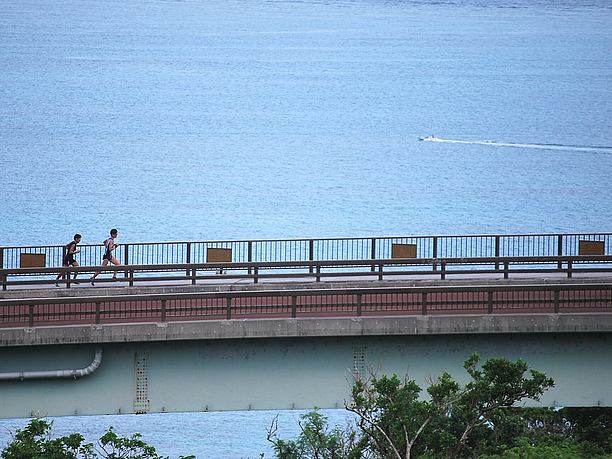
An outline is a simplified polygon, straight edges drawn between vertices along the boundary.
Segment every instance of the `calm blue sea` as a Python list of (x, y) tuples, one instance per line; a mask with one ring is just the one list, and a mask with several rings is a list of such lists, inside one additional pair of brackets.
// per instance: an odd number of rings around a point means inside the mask
[[(287, 410), (278, 412), (274, 411), (256, 411), (193, 413), (173, 413), (138, 415), (112, 415), (104, 416), (47, 418), (52, 421), (52, 438), (76, 432), (80, 432), (86, 437), (86, 441), (96, 444), (98, 440), (111, 425), (118, 434), (129, 437), (135, 432), (141, 433), (144, 441), (154, 446), (158, 454), (169, 456), (173, 459), (194, 453), (198, 459), (226, 458), (247, 459), (260, 459), (262, 452), (265, 459), (274, 457), (273, 450), (266, 437), (273, 420), (278, 416), (278, 437), (285, 439), (296, 438), (299, 434), (299, 417), (307, 411)], [(0, 452), (7, 445), (16, 429), (25, 427), (27, 419), (0, 420)], [(330, 429), (336, 426), (344, 429), (352, 419), (345, 410), (320, 410), (328, 419)]]
[[(147, 1), (141, 0), (0, 0), (0, 196), (0, 245), (68, 242), (75, 231), (83, 234), (83, 243), (101, 243), (111, 226), (119, 228), (122, 242), (172, 240), (519, 232), (604, 231), (611, 230), (612, 164), (612, 4), (607, 0), (413, 0), (270, 1), (224, 0)], [(417, 141), (426, 134), (449, 140), (514, 142), (538, 148)], [(568, 149), (546, 150), (537, 145), (558, 144)], [(605, 148), (578, 152), (571, 146)]]
[[(0, 245), (67, 243), (75, 232), (83, 234), (83, 243), (99, 243), (111, 227), (119, 228), (121, 242), (179, 240), (527, 232), (611, 231), (612, 227), (612, 5), (609, 0), (267, 0), (62, 0), (0, 0), (0, 219)], [(266, 449), (265, 431), (275, 412), (248, 412), (77, 418), (57, 419), (57, 431), (85, 430), (95, 437), (111, 424), (126, 434), (139, 430), (164, 454), (219, 458), (256, 457)], [(0, 421), (0, 445), (10, 437), (5, 428), (19, 426), (23, 421)], [(295, 433), (297, 413), (283, 413), (284, 424)], [(418, 141), (418, 137), (434, 135), (434, 142)], [(177, 431), (190, 433), (177, 441)], [(340, 420), (342, 412), (329, 412)]]

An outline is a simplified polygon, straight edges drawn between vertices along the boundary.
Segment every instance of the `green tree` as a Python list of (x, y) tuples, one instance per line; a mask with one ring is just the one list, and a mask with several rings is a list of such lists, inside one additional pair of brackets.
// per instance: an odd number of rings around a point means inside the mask
[(587, 408), (565, 408), (561, 409), (543, 408), (514, 408), (499, 410), (492, 418), (493, 428), (489, 430), (489, 435), (477, 438), (479, 445), (477, 456), (484, 458), (507, 458), (514, 457), (537, 458), (569, 457), (576, 458), (612, 458), (612, 408), (589, 407)]
[(584, 455), (587, 457), (596, 457), (612, 454), (612, 409), (599, 407), (591, 407), (589, 408), (564, 408), (558, 412), (556, 422), (565, 426), (569, 437), (580, 444)]
[(494, 424), (494, 415), (502, 409), (511, 408), (515, 403), (525, 399), (539, 401), (542, 394), (548, 389), (554, 386), (554, 381), (543, 373), (533, 369), (529, 370), (530, 377), (526, 376), (528, 369), (527, 363), (521, 359), (514, 362), (504, 358), (491, 358), (479, 367), (480, 358), (477, 354), (473, 354), (464, 362), (464, 367), (471, 378), (462, 391), (461, 396), (453, 406), (452, 417), (460, 427), (460, 437), (450, 451), (449, 457), (457, 457), (460, 451), (467, 445), (469, 437), (477, 427), (488, 434)]
[[(437, 380), (432, 382), (428, 389), (429, 400), (420, 399), (421, 389), (414, 380), (404, 379), (403, 381), (396, 375), (378, 377), (374, 376), (368, 381), (359, 380), (355, 382), (352, 392), (352, 401), (345, 407), (357, 415), (359, 428), (364, 436), (362, 443), (367, 443), (367, 449), (381, 457), (410, 458), (416, 445), (419, 451), (425, 449), (425, 445), (431, 442), (432, 426), (439, 426), (461, 395), (460, 385), (447, 373), (443, 373)], [(441, 437), (440, 441), (449, 440)], [(421, 437), (428, 437), (424, 441)]]
[[(97, 446), (91, 443), (85, 443), (84, 438), (79, 432), (57, 438), (51, 438), (50, 434), (53, 423), (42, 419), (32, 419), (25, 428), (16, 430), (13, 440), (2, 452), (1, 459), (143, 459), (168, 459), (157, 455), (155, 448), (145, 443), (138, 432), (130, 437), (122, 437), (117, 435), (111, 426), (102, 436), (98, 442)], [(182, 457), (184, 459), (194, 459), (194, 456)]]
[(419, 397), (421, 389), (413, 379), (401, 381), (396, 375), (379, 377), (373, 376), (370, 381), (357, 381), (353, 387), (351, 403), (347, 404), (347, 408), (358, 416), (360, 429), (369, 441), (369, 447), (381, 457), (394, 457), (398, 459), (408, 459), (413, 456), (459, 457), (464, 449), (469, 449), (462, 455), (473, 458), (475, 451), (468, 441), (472, 435), (481, 436), (490, 433), (494, 415), (501, 409), (507, 408), (524, 399), (538, 400), (545, 390), (555, 385), (553, 380), (537, 370), (528, 370), (527, 364), (521, 359), (514, 362), (504, 358), (492, 358), (479, 367), (480, 357), (474, 353), (463, 364), (471, 380), (462, 387), (446, 372), (429, 384), (427, 400)]
[(524, 437), (518, 441), (519, 445), (508, 449), (495, 455), (481, 455), (478, 459), (575, 459), (583, 457), (581, 453), (579, 445), (571, 442), (566, 441), (553, 445), (531, 445)]
[(327, 417), (316, 410), (305, 414), (300, 417), (299, 425), (301, 432), (297, 440), (282, 440), (277, 437), (278, 417), (274, 419), (268, 431), (268, 441), (273, 443), (275, 452), (278, 458), (287, 459), (331, 459), (358, 458), (363, 457), (357, 454), (358, 449), (356, 444), (357, 436), (355, 430), (349, 426), (344, 430), (337, 428), (329, 429)]
[[(371, 376), (369, 380), (356, 380), (353, 386), (350, 400), (345, 407), (356, 415), (356, 427), (329, 432), (323, 418), (310, 414), (302, 417), (301, 433), (296, 441), (285, 441), (269, 435), (278, 458), (289, 459), (300, 457), (319, 458), (360, 457), (407, 459), (412, 457), (433, 458), (476, 457), (481, 454), (495, 452), (499, 442), (506, 442), (506, 448), (516, 446), (516, 433), (524, 433), (526, 428), (522, 419), (505, 415), (508, 409), (523, 399), (538, 400), (547, 389), (554, 386), (553, 380), (537, 370), (530, 370), (525, 362), (520, 359), (514, 362), (504, 358), (489, 359), (481, 367), (479, 355), (473, 354), (463, 364), (470, 378), (463, 386), (446, 372), (430, 382), (424, 398), (421, 387), (413, 380), (406, 378), (402, 380), (396, 375)], [(336, 448), (339, 443), (344, 449)]]
[(66, 436), (53, 439), (48, 438), (48, 434), (51, 428), (52, 423), (42, 419), (32, 419), (25, 428), (16, 430), (13, 440), (2, 452), (1, 458), (6, 459), (65, 459), (88, 458), (93, 457), (93, 445), (89, 444), (84, 444), (84, 439), (82, 435), (77, 433)]

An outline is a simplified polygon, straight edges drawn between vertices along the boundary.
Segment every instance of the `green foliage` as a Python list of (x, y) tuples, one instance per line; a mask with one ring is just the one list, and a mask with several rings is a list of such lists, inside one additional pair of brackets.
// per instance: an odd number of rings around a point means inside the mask
[(369, 382), (358, 381), (354, 384), (351, 403), (346, 407), (358, 416), (360, 429), (368, 441), (369, 448), (379, 457), (393, 457), (401, 459), (426, 455), (432, 457), (473, 457), (477, 453), (481, 438), (490, 435), (493, 418), (501, 409), (510, 407), (516, 402), (526, 398), (538, 400), (544, 391), (554, 385), (554, 381), (534, 369), (527, 375), (528, 368), (526, 363), (520, 359), (515, 362), (502, 358), (489, 359), (480, 367), (478, 354), (472, 354), (463, 365), (471, 379), (464, 387), (458, 384), (448, 373), (444, 373), (427, 388), (428, 399), (420, 398), (421, 389), (414, 380), (401, 381), (396, 375), (379, 377), (373, 376)]
[(130, 437), (119, 437), (113, 430), (112, 426), (102, 436), (99, 441), (99, 451), (102, 457), (109, 459), (121, 459), (125, 458), (136, 459), (161, 459), (156, 453), (155, 448), (143, 442), (139, 433), (135, 433)]
[(346, 408), (358, 415), (358, 425), (365, 438), (366, 448), (378, 456), (403, 458), (426, 450), (429, 443), (448, 444), (450, 437), (437, 433), (435, 426), (446, 424), (446, 418), (453, 403), (460, 395), (460, 387), (448, 373), (444, 373), (428, 387), (429, 400), (420, 399), (421, 389), (414, 380), (400, 380), (397, 375), (376, 377), (374, 375), (370, 381), (355, 381), (352, 392), (352, 401)]
[(538, 408), (510, 408), (498, 411), (491, 419), (493, 426), (487, 436), (478, 438), (479, 446), (474, 457), (491, 458), (509, 458), (513, 457), (538, 458), (558, 457), (612, 459), (612, 408), (568, 408), (560, 409)]
[(519, 445), (506, 450), (499, 454), (491, 455), (481, 455), (478, 459), (574, 459), (582, 457), (579, 445), (567, 441), (554, 445), (531, 445), (524, 439), (520, 439)]
[[(1, 453), (1, 459), (137, 459), (167, 459), (157, 455), (155, 448), (142, 441), (141, 435), (137, 433), (128, 438), (118, 436), (111, 426), (100, 439), (96, 448), (92, 443), (84, 443), (84, 437), (78, 433), (53, 439), (49, 437), (53, 423), (42, 419), (32, 419), (25, 428), (16, 430), (13, 440)], [(182, 459), (194, 459), (194, 456), (189, 456)]]
[(595, 407), (593, 408), (566, 408), (559, 411), (556, 423), (563, 422), (568, 430), (568, 435), (581, 444), (583, 453), (587, 457), (593, 457), (602, 456), (612, 453), (612, 409), (606, 408)]
[[(547, 389), (554, 386), (553, 380), (537, 370), (530, 370), (523, 360), (512, 361), (502, 358), (489, 359), (481, 367), (479, 355), (473, 353), (463, 364), (470, 378), (468, 384), (460, 385), (448, 373), (444, 373), (430, 383), (425, 397), (421, 388), (414, 380), (400, 378), (396, 375), (373, 376), (368, 380), (356, 380), (353, 386), (350, 401), (345, 407), (357, 417), (356, 427), (328, 432), (324, 417), (315, 412), (302, 417), (301, 434), (296, 441), (279, 440), (274, 434), (267, 438), (273, 442), (277, 458), (292, 459), (300, 457), (315, 458), (386, 458), (407, 459), (412, 457), (427, 458), (471, 458), (487, 454), (501, 454), (519, 447), (519, 453), (534, 444), (529, 442), (533, 430), (517, 410), (511, 408), (515, 403), (524, 399), (538, 400)], [(549, 454), (545, 448), (559, 446), (543, 444), (528, 454)], [(555, 435), (564, 435), (563, 428), (551, 418), (550, 429), (561, 430)], [(568, 448), (574, 453), (575, 445), (568, 444)], [(521, 438), (525, 438), (524, 445), (516, 442)]]
[(40, 419), (32, 419), (28, 425), (23, 429), (17, 429), (13, 440), (2, 452), (1, 458), (6, 459), (66, 459), (89, 458), (96, 457), (92, 455), (93, 447), (91, 444), (83, 444), (84, 438), (79, 434), (74, 434), (50, 440), (47, 436), (53, 423)]
[(480, 369), (478, 366), (480, 359), (477, 354), (473, 354), (465, 361), (464, 367), (472, 379), (465, 386), (460, 397), (454, 405), (451, 417), (452, 424), (451, 428), (455, 435), (456, 443), (448, 452), (449, 457), (458, 457), (464, 448), (463, 456), (474, 457), (478, 451), (484, 437), (490, 434), (491, 428), (500, 418), (500, 411), (512, 407), (516, 402), (526, 399), (539, 400), (541, 395), (549, 388), (554, 387), (554, 381), (542, 373), (536, 370), (529, 370), (530, 377), (526, 376), (528, 369), (526, 362), (521, 359), (513, 362), (503, 358), (493, 358), (486, 361)]
[(355, 443), (356, 438), (355, 431), (349, 428), (343, 431), (336, 427), (331, 430), (328, 426), (327, 417), (316, 410), (302, 415), (299, 423), (301, 432), (297, 440), (283, 440), (276, 437), (277, 425), (277, 418), (275, 418), (268, 432), (268, 440), (273, 443), (275, 452), (278, 458), (285, 459), (337, 459), (346, 458), (355, 459), (363, 457), (357, 453), (358, 449)]

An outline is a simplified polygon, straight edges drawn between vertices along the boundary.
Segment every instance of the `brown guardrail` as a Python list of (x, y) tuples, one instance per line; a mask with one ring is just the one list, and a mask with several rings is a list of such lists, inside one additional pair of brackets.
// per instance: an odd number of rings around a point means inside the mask
[[(333, 260), (380, 259), (392, 258), (394, 245), (413, 245), (415, 258), (513, 257), (550, 256), (578, 256), (595, 247), (600, 255), (612, 255), (612, 232), (592, 233), (538, 234), (509, 234), (359, 237), (239, 240), (191, 241), (122, 243), (114, 254), (124, 264), (152, 264), (203, 263), (208, 262), (209, 249), (230, 249), (233, 262), (265, 262)], [(0, 247), (0, 268), (20, 268), (21, 254), (35, 254), (44, 255), (45, 266), (61, 267), (64, 247), (60, 245), (39, 245), (35, 246), (10, 246)], [(102, 244), (79, 244), (81, 253), (76, 256), (81, 265), (96, 265), (100, 263), (104, 248)]]
[[(372, 277), (381, 280), (399, 276), (436, 275), (443, 279), (450, 275), (465, 274), (502, 274), (506, 280), (511, 274), (528, 273), (565, 273), (569, 279), (576, 273), (591, 273), (612, 272), (612, 255), (592, 256), (512, 257), (491, 257), (424, 259), (407, 258), (364, 260), (350, 260), (271, 262), (243, 262), (153, 264), (99, 267), (51, 268), (17, 268), (0, 270), (0, 282), (4, 291), (10, 286), (29, 285), (51, 285), (55, 283), (55, 278), (59, 273), (83, 274), (87, 275), (99, 270), (103, 273), (122, 274), (118, 279), (132, 286), (136, 282), (185, 281), (195, 285), (198, 280), (223, 279), (227, 280), (250, 279), (256, 284), (262, 279), (270, 279), (311, 278), (318, 282), (325, 278)], [(95, 283), (108, 283), (116, 280), (97, 277)], [(59, 281), (68, 287), (76, 281), (67, 279)], [(78, 282), (89, 282), (88, 277), (81, 276)]]
[(216, 319), (241, 319), (275, 317), (348, 317), (398, 315), (469, 314), (541, 313), (612, 312), (612, 284), (582, 284), (551, 284), (411, 287), (278, 290), (264, 290), (134, 295), (124, 295), (0, 300), (0, 327), (26, 327), (79, 324), (94, 324), (153, 321), (157, 322)]

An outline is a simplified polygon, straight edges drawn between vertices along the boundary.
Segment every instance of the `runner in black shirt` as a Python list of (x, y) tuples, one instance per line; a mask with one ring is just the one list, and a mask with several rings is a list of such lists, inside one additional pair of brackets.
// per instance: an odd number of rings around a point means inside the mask
[[(74, 255), (80, 251), (77, 249), (77, 245), (81, 240), (81, 235), (77, 233), (72, 241), (64, 247), (63, 266), (67, 266), (67, 270), (65, 272), (58, 274), (55, 285), (58, 287), (60, 286), (58, 281), (68, 276), (68, 280), (70, 280), (70, 267), (79, 266), (79, 264), (75, 259)], [(74, 274), (74, 280), (77, 276), (77, 273)], [(76, 279), (74, 283), (78, 283)]]

